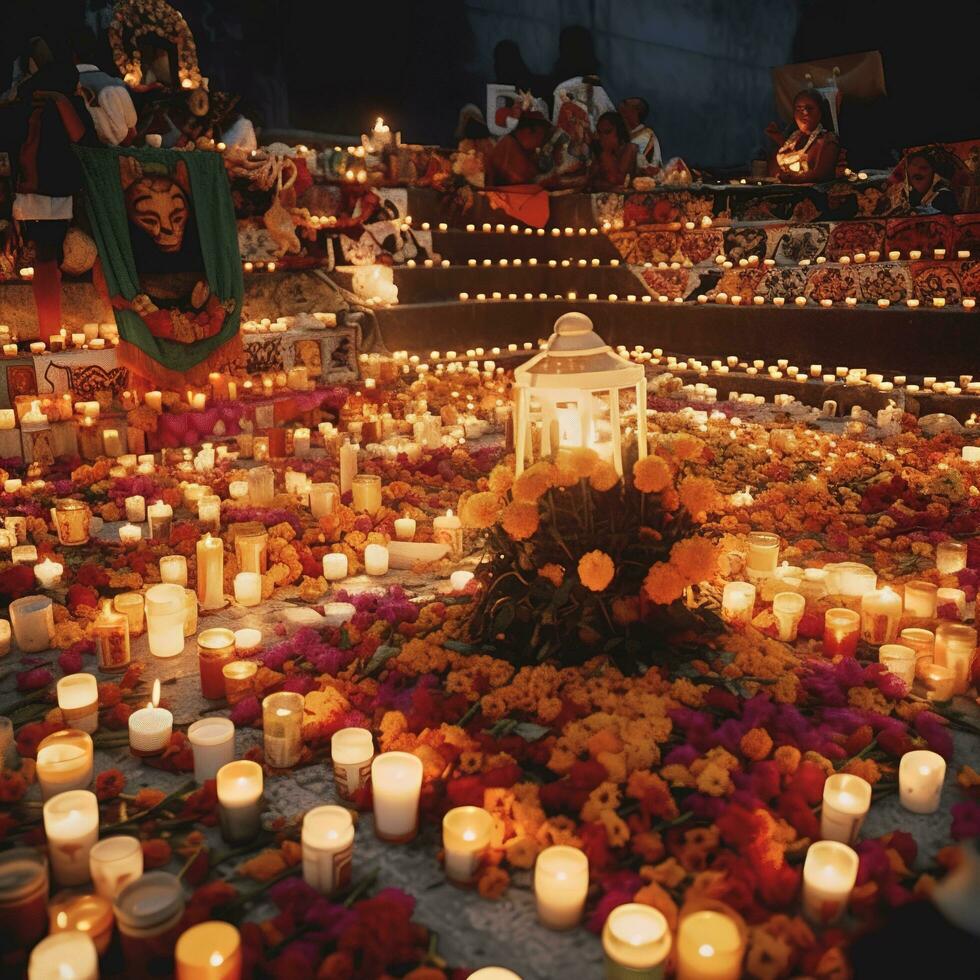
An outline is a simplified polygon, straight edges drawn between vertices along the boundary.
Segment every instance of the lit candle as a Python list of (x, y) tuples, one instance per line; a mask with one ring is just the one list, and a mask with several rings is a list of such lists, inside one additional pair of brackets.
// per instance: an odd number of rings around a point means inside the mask
[(199, 499), (197, 507), (198, 513), (198, 520), (215, 532), (220, 531), (220, 525), (221, 513), (220, 509), (221, 503), (220, 497), (212, 494), (206, 494)]
[(223, 540), (208, 533), (198, 540), (196, 547), (197, 563), (197, 593), (201, 608), (205, 610), (220, 609), (224, 604), (223, 578), (224, 560)]
[(192, 926), (184, 931), (177, 940), (174, 950), (176, 980), (240, 980), (242, 973), (242, 955), (239, 931), (234, 925), (221, 921), (206, 921)]
[(185, 590), (178, 585), (171, 583), (151, 586), (146, 592), (144, 602), (150, 653), (155, 657), (168, 658), (177, 656), (184, 651), (184, 625), (186, 617), (185, 602)]
[(750, 583), (737, 581), (725, 583), (722, 599), (722, 619), (731, 626), (746, 626), (752, 618), (756, 595), (756, 587)]
[(145, 497), (138, 495), (126, 497), (125, 501), (126, 517), (129, 522), (136, 524), (142, 524), (146, 519), (146, 504)]
[(352, 481), (352, 487), (353, 509), (357, 512), (365, 512), (372, 516), (381, 508), (381, 480), (379, 476), (371, 474), (357, 474)]
[(315, 808), (306, 813), (303, 820), (301, 835), (303, 874), (306, 883), (322, 895), (330, 895), (348, 885), (350, 881), (355, 830), (350, 812), (342, 807), (334, 805), (323, 805)]
[(917, 659), (915, 649), (895, 642), (894, 644), (883, 644), (879, 649), (879, 662), (888, 669), (888, 671), (903, 680), (910, 691), (915, 677)]
[(751, 532), (748, 536), (748, 552), (746, 564), (748, 574), (750, 579), (766, 578), (774, 573), (777, 566), (780, 544), (778, 535), (766, 532)]
[(418, 813), (424, 766), (419, 758), (406, 752), (387, 752), (374, 757), (371, 769), (375, 833), (380, 839), (393, 843), (404, 843), (414, 838), (418, 831)]
[(168, 541), (170, 537), (173, 513), (171, 505), (161, 502), (157, 502), (147, 506), (147, 514), (149, 537), (154, 540)]
[(871, 785), (861, 777), (844, 773), (837, 773), (828, 777), (824, 784), (821, 818), (821, 835), (823, 839), (852, 844), (856, 841), (871, 802)]
[(262, 579), (258, 572), (237, 572), (234, 581), (234, 592), (236, 601), (239, 605), (250, 607), (259, 605), (261, 601), (262, 585)]
[(129, 546), (138, 544), (142, 539), (142, 532), (139, 525), (127, 523), (119, 527), (118, 534), (121, 544)]
[(803, 872), (803, 905), (806, 916), (816, 924), (825, 925), (835, 921), (843, 914), (856, 881), (859, 859), (855, 851), (846, 844), (831, 840), (825, 840), (811, 844), (807, 852)]
[(945, 605), (950, 605), (954, 607), (958, 618), (963, 619), (966, 612), (966, 596), (964, 590), (955, 588), (939, 588), (937, 591), (937, 608), (941, 608)]
[(926, 695), (929, 701), (943, 702), (948, 701), (952, 698), (954, 691), (954, 673), (951, 668), (935, 663), (928, 663), (921, 668), (920, 675), (926, 690)]
[(162, 412), (162, 392), (158, 391), (150, 391), (145, 393), (144, 398), (144, 402), (147, 407), (156, 412)]
[(976, 654), (977, 642), (977, 629), (961, 623), (943, 622), (937, 626), (935, 636), (934, 659), (936, 664), (946, 667), (953, 672), (953, 694), (964, 694), (970, 685), (973, 661)]
[(270, 767), (283, 769), (294, 765), (299, 761), (302, 748), (302, 726), (304, 706), (303, 695), (293, 692), (280, 692), (267, 696), (263, 701), (263, 728), (265, 761)]
[(450, 578), (450, 587), (453, 592), (459, 592), (464, 590), (474, 578), (474, 572), (466, 570), (458, 570), (451, 573)]
[(353, 801), (358, 794), (370, 782), (371, 766), (374, 756), (374, 746), (372, 734), (369, 730), (356, 727), (342, 728), (334, 733), (331, 739), (331, 754), (335, 789), (339, 798), (348, 802)]
[(737, 922), (730, 916), (714, 910), (698, 910), (683, 916), (678, 927), (676, 952), (677, 960), (677, 980), (737, 980), (742, 974), (742, 963), (745, 947), (744, 939)]
[(469, 974), (468, 980), (523, 980), (519, 975), (505, 968), (493, 966), (489, 966), (477, 970)]
[(236, 654), (240, 657), (249, 656), (257, 652), (261, 646), (262, 642), (262, 631), (256, 628), (245, 628), (243, 629), (234, 631), (235, 647)]
[(803, 595), (793, 592), (780, 592), (775, 595), (772, 610), (777, 622), (780, 641), (791, 642), (796, 639), (798, 625), (803, 615), (805, 607), (805, 599)]
[(119, 892), (129, 883), (138, 879), (143, 873), (144, 864), (142, 847), (139, 838), (132, 836), (120, 835), (106, 838), (95, 844), (89, 854), (90, 875), (98, 895), (110, 901), (114, 900)]
[(900, 800), (903, 807), (911, 812), (919, 814), (930, 814), (936, 812), (939, 808), (946, 771), (946, 763), (942, 756), (930, 750), (914, 750), (904, 754), (901, 759), (899, 769), (899, 780)]
[(103, 438), (104, 452), (107, 457), (114, 458), (120, 456), (123, 450), (118, 430), (112, 429), (107, 429), (103, 431)]
[(461, 806), (448, 810), (443, 819), (443, 842), (446, 877), (453, 883), (460, 885), (472, 885), (483, 858), (490, 844), (493, 821), (491, 814), (483, 808), (475, 806)]
[(261, 830), (261, 801), (263, 786), (263, 774), (261, 766), (249, 760), (238, 760), (222, 767), (217, 773), (216, 784), (222, 837), (229, 843), (244, 843), (254, 838)]
[(340, 490), (342, 495), (351, 492), (354, 478), (358, 470), (358, 447), (356, 443), (352, 443), (347, 439), (339, 450), (339, 473)]
[(954, 574), (966, 568), (967, 562), (967, 545), (961, 542), (953, 541), (945, 541), (938, 544), (936, 548), (936, 567), (941, 574), (947, 575)]
[(193, 751), (195, 780), (199, 783), (216, 778), (218, 771), (234, 759), (234, 738), (235, 728), (231, 719), (220, 717), (198, 719), (188, 727), (187, 735)]
[(534, 888), (538, 920), (551, 929), (569, 929), (577, 925), (582, 917), (589, 881), (588, 858), (579, 848), (566, 845), (555, 845), (542, 850), (537, 857), (534, 872)]
[(660, 911), (644, 904), (626, 903), (613, 909), (607, 917), (602, 934), (602, 943), (605, 955), (605, 980), (660, 980), (664, 975), (665, 962), (671, 948), (671, 936), (666, 919)]
[(43, 596), (26, 596), (10, 602), (8, 609), (14, 640), (22, 653), (34, 653), (49, 649), (54, 635), (53, 605), (50, 598)]
[(310, 510), (313, 517), (318, 518), (329, 515), (336, 511), (339, 504), (339, 488), (334, 483), (313, 483), (310, 487)]
[(144, 630), (144, 599), (141, 593), (135, 592), (127, 592), (116, 595), (113, 600), (113, 605), (116, 611), (126, 616), (129, 624), (129, 631), (130, 637), (142, 634)]
[(376, 544), (370, 544), (365, 547), (364, 554), (365, 573), (371, 576), (382, 576), (387, 574), (389, 566), (389, 552), (387, 546)]
[(131, 652), (128, 616), (113, 610), (109, 602), (105, 601), (102, 605), (100, 615), (93, 625), (93, 630), (99, 666), (100, 669), (109, 672), (118, 672), (126, 669), (130, 662)]
[(182, 555), (169, 555), (160, 558), (159, 563), (160, 578), (162, 583), (171, 583), (186, 589), (188, 580), (187, 558)]
[(396, 539), (400, 541), (412, 541), (415, 536), (417, 528), (417, 523), (415, 519), (409, 518), (399, 518), (394, 521), (394, 527)]
[(94, 772), (94, 752), (92, 739), (87, 732), (76, 729), (65, 729), (48, 735), (39, 743), (36, 758), (36, 773), (43, 800), (48, 800), (61, 793), (88, 788), (92, 781)]
[(63, 887), (84, 884), (89, 878), (89, 852), (98, 839), (99, 823), (98, 801), (94, 793), (83, 788), (59, 793), (46, 801), (43, 807), (43, 820), (51, 869), (54, 877)]
[(233, 705), (254, 694), (254, 683), (258, 668), (258, 664), (254, 661), (248, 660), (236, 660), (225, 665), (222, 670), (225, 689), (225, 696), (229, 703)]
[(173, 715), (169, 710), (159, 707), (160, 693), (160, 682), (158, 678), (154, 680), (151, 699), (145, 708), (139, 709), (130, 715), (128, 724), (130, 749), (133, 754), (139, 756), (150, 756), (159, 754), (169, 745), (173, 726)]
[(77, 729), (90, 734), (97, 730), (99, 717), (98, 690), (97, 680), (94, 675), (87, 673), (77, 673), (64, 676), (57, 682), (57, 696), (64, 723), (69, 728)]
[(34, 566), (34, 574), (39, 586), (44, 589), (50, 589), (59, 583), (64, 569), (63, 564), (54, 561), (49, 558), (45, 558), (45, 560)]
[(98, 953), (91, 937), (77, 930), (53, 933), (40, 941), (31, 951), (27, 973), (28, 980), (99, 980)]
[(861, 597), (862, 636), (866, 643), (877, 646), (895, 641), (902, 610), (902, 601), (898, 594), (886, 587), (866, 594)]
[(348, 559), (345, 553), (328, 553), (323, 556), (322, 563), (324, 578), (328, 581), (338, 581), (347, 577), (348, 573)]
[(234, 545), (237, 564), (240, 572), (245, 572), (263, 574), (267, 571), (268, 559), (268, 533), (263, 525), (258, 522), (252, 522), (247, 524), (235, 525)]
[(273, 502), (275, 490), (275, 473), (269, 466), (260, 466), (249, 470), (247, 476), (249, 491), (249, 502), (256, 507), (269, 507)]
[(236, 658), (235, 635), (231, 630), (224, 628), (213, 628), (202, 631), (197, 638), (199, 668), (202, 696), (210, 700), (218, 700), (224, 698), (225, 694), (223, 667)]
[(446, 514), (435, 517), (433, 521), (433, 542), (447, 545), (450, 550), (450, 556), (455, 557), (461, 555), (463, 546), (462, 535), (462, 521), (449, 509)]
[(931, 619), (936, 617), (937, 595), (937, 586), (927, 581), (916, 580), (905, 583), (904, 592), (904, 610), (907, 615), (913, 617)]

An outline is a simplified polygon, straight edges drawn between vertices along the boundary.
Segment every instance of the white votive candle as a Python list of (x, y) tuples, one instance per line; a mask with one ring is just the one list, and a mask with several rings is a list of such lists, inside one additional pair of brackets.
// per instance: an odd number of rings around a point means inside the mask
[(566, 845), (555, 845), (542, 850), (537, 857), (534, 873), (534, 888), (538, 920), (551, 929), (570, 929), (578, 924), (582, 916), (589, 883), (589, 870), (587, 857), (579, 848)]
[(89, 854), (90, 875), (97, 894), (112, 902), (121, 889), (142, 875), (144, 866), (142, 846), (140, 840), (135, 836), (120, 835), (105, 838), (94, 845)]
[(861, 597), (862, 636), (866, 643), (877, 646), (894, 641), (897, 635), (902, 609), (902, 601), (898, 594), (886, 587), (866, 594)]
[(742, 962), (745, 946), (742, 934), (736, 921), (722, 912), (711, 910), (702, 910), (687, 914), (679, 921), (676, 952), (677, 960), (677, 980), (737, 980), (742, 974)]
[(262, 631), (256, 628), (246, 628), (234, 631), (235, 653), (240, 657), (249, 656), (257, 652), (262, 643)]
[(243, 843), (254, 838), (261, 828), (261, 800), (263, 788), (263, 774), (261, 765), (249, 760), (239, 760), (227, 764), (218, 771), (216, 778), (216, 786), (220, 824), (223, 838), (230, 843)]
[(94, 793), (88, 790), (73, 790), (60, 793), (45, 802), (43, 809), (43, 820), (52, 875), (61, 886), (71, 886), (83, 884), (89, 879), (89, 856), (91, 849), (98, 839), (99, 823), (98, 801)]
[(836, 921), (844, 912), (856, 880), (859, 862), (857, 853), (846, 844), (831, 840), (823, 840), (810, 845), (805, 860), (803, 874), (803, 905), (806, 916), (815, 924), (826, 924)]
[(900, 800), (903, 807), (911, 812), (921, 814), (930, 814), (936, 812), (939, 808), (946, 771), (946, 763), (942, 756), (930, 750), (914, 750), (904, 754), (901, 759), (899, 769), (899, 780)]
[(722, 619), (731, 626), (745, 626), (751, 621), (756, 597), (756, 588), (752, 583), (737, 581), (725, 583), (722, 599)]
[(942, 574), (947, 575), (954, 574), (966, 568), (967, 562), (967, 546), (964, 542), (950, 541), (945, 541), (938, 544), (936, 548), (936, 568)]
[(184, 651), (184, 625), (186, 617), (185, 589), (176, 584), (168, 583), (152, 586), (147, 590), (144, 601), (145, 614), (150, 653), (155, 657), (168, 658), (177, 656)]
[(146, 504), (145, 497), (138, 495), (126, 497), (125, 501), (126, 517), (128, 521), (134, 524), (142, 524), (146, 519)]
[(328, 581), (338, 581), (347, 577), (349, 562), (346, 554), (340, 553), (329, 553), (324, 555), (322, 560), (324, 578)]
[(350, 811), (338, 805), (323, 805), (307, 812), (303, 820), (301, 835), (303, 874), (305, 882), (321, 894), (328, 895), (347, 886), (350, 882), (355, 831)]
[(367, 729), (356, 727), (348, 727), (336, 731), (331, 738), (331, 755), (335, 789), (339, 798), (346, 801), (353, 800), (359, 791), (370, 782), (371, 764), (374, 757), (374, 745), (372, 733)]
[(160, 682), (158, 678), (154, 680), (151, 699), (146, 707), (133, 712), (129, 717), (128, 725), (130, 750), (134, 755), (145, 756), (160, 754), (169, 744), (173, 726), (173, 715), (169, 710), (159, 707), (160, 693)]
[(250, 607), (259, 605), (261, 601), (262, 589), (262, 576), (256, 572), (238, 572), (234, 580), (234, 593), (236, 602), (240, 605)]
[(57, 585), (61, 580), (64, 569), (64, 565), (47, 557), (42, 561), (34, 566), (34, 572), (35, 578), (40, 588), (45, 589), (50, 589)]
[(402, 541), (411, 541), (414, 539), (417, 527), (416, 519), (410, 518), (399, 518), (394, 521), (394, 527), (396, 539)]
[(406, 752), (387, 752), (374, 757), (371, 769), (375, 833), (380, 839), (393, 843), (404, 843), (413, 839), (418, 832), (418, 813), (424, 766), (419, 758)]
[(798, 625), (803, 615), (805, 607), (805, 597), (799, 593), (791, 592), (780, 592), (774, 596), (772, 611), (778, 626), (779, 639), (785, 642), (791, 642), (796, 639)]
[(468, 885), (473, 883), (483, 857), (490, 845), (493, 819), (489, 812), (478, 806), (461, 806), (448, 810), (443, 819), (443, 841), (445, 870), (448, 879), (455, 884)]
[(450, 586), (453, 592), (458, 592), (464, 590), (474, 578), (474, 573), (467, 570), (458, 570), (451, 573), (450, 580)]
[(871, 799), (871, 785), (861, 777), (844, 773), (836, 773), (827, 778), (824, 784), (821, 818), (821, 835), (823, 839), (852, 844), (857, 840), (861, 827), (870, 807)]
[(937, 586), (929, 582), (921, 580), (914, 580), (905, 583), (904, 592), (904, 610), (906, 615), (917, 618), (934, 618), (936, 614), (937, 596)]
[(182, 555), (171, 555), (160, 558), (159, 563), (161, 583), (175, 584), (183, 588), (187, 588), (188, 576), (187, 558)]
[(660, 911), (648, 905), (637, 903), (626, 903), (613, 908), (606, 920), (602, 934), (602, 943), (606, 960), (606, 980), (659, 980), (663, 977), (664, 965), (672, 944), (670, 931), (665, 917)]
[(382, 576), (387, 574), (389, 565), (389, 554), (387, 546), (376, 544), (370, 544), (365, 547), (364, 556), (365, 573), (371, 576)]
[(879, 649), (879, 662), (888, 669), (888, 671), (903, 680), (910, 690), (915, 676), (917, 656), (915, 650), (903, 644), (894, 643), (892, 644), (883, 644)]
[(27, 973), (28, 980), (99, 980), (99, 964), (98, 953), (93, 939), (85, 933), (74, 929), (52, 934), (41, 940), (31, 951)]
[(191, 724), (187, 731), (187, 737), (192, 747), (194, 763), (194, 778), (199, 783), (203, 783), (207, 780), (216, 778), (218, 771), (225, 765), (233, 761), (235, 748), (234, 743), (235, 725), (230, 719), (222, 717), (201, 718)]
[(36, 775), (41, 791), (42, 800), (48, 800), (63, 792), (89, 788), (94, 774), (94, 751), (92, 739), (88, 733), (78, 729), (65, 729), (48, 735), (39, 744), (36, 756)]
[(14, 640), (21, 653), (35, 653), (49, 649), (54, 635), (53, 605), (51, 599), (45, 596), (26, 596), (10, 602), (8, 610)]
[(64, 676), (57, 682), (57, 696), (63, 719), (66, 726), (91, 734), (97, 730), (99, 709), (97, 680), (94, 675), (87, 673), (77, 673)]

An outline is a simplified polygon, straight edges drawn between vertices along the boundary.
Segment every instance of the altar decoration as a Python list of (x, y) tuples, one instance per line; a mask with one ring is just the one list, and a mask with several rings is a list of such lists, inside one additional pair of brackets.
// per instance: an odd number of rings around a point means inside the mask
[(149, 385), (163, 383), (179, 390), (187, 384), (204, 384), (212, 371), (232, 367), (240, 357), (239, 324), (243, 294), (242, 271), (235, 244), (233, 208), (221, 160), (215, 154), (149, 150), (84, 149), (79, 150), (105, 287), (117, 318), (120, 342), (117, 352), (120, 362)]

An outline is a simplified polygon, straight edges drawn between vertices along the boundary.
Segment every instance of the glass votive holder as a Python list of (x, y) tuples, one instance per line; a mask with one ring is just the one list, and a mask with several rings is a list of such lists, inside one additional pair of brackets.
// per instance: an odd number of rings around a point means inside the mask
[(0, 854), (0, 935), (14, 948), (30, 948), (46, 933), (48, 926), (47, 908), (49, 888), (48, 863), (44, 853), (34, 848), (17, 847)]
[(88, 936), (94, 944), (99, 955), (103, 955), (107, 949), (112, 936), (114, 921), (111, 901), (98, 894), (89, 894), (77, 895), (66, 893), (53, 897), (48, 905), (50, 934), (77, 932)]
[(90, 873), (97, 894), (112, 902), (122, 888), (142, 875), (144, 866), (142, 846), (138, 838), (126, 835), (118, 835), (105, 838), (94, 845), (89, 855)]
[(299, 761), (302, 748), (302, 726), (304, 707), (304, 697), (296, 692), (279, 692), (266, 696), (262, 702), (263, 712), (263, 731), (265, 762), (273, 768), (289, 768)]
[(254, 686), (258, 668), (257, 662), (250, 660), (236, 660), (223, 665), (222, 672), (225, 688), (225, 697), (230, 705), (235, 705), (245, 698), (254, 695), (255, 691)]

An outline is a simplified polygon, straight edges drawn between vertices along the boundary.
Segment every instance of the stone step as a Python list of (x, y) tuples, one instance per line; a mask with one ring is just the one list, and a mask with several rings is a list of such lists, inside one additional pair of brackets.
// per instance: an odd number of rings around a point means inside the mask
[[(611, 258), (621, 258), (618, 251), (605, 234), (562, 236), (513, 233), (508, 230), (502, 233), (476, 231), (472, 232), (452, 228), (444, 232), (432, 230), (433, 250), (443, 258), (447, 258), (454, 263), (464, 263), (471, 258), (511, 259), (536, 257), (540, 260), (557, 259), (586, 259), (599, 258), (606, 262)], [(420, 227), (416, 222), (413, 227)]]

